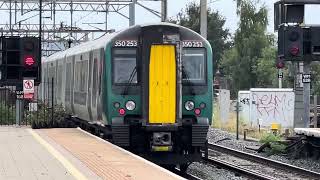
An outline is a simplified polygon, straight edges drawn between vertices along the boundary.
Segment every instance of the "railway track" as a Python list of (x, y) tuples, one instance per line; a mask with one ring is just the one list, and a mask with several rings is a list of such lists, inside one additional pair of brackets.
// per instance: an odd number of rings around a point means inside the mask
[(269, 180), (272, 179), (319, 179), (320, 173), (312, 171), (295, 166), (277, 161), (276, 161), (259, 156), (241, 151), (235, 150), (230, 148), (215, 144), (208, 144), (209, 156), (205, 160), (209, 163), (230, 170), (249, 178)]
[(201, 178), (186, 172), (181, 172), (179, 168), (174, 168), (176, 169), (170, 170), (174, 173), (180, 175), (180, 176), (189, 180), (204, 180)]

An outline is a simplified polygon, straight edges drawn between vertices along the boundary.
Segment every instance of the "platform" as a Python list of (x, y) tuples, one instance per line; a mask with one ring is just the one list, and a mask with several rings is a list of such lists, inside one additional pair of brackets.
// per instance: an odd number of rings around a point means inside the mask
[(303, 135), (308, 136), (320, 138), (320, 128), (294, 128), (294, 132), (299, 135)]
[(39, 179), (44, 180), (48, 179), (71, 180), (75, 179), (61, 163), (28, 132), (28, 128), (20, 128), (4, 126), (0, 126), (0, 180), (35, 180)]
[(29, 179), (27, 180), (39, 179), (44, 180), (49, 179), (66, 180), (79, 179), (84, 180), (88, 179), (97, 180), (101, 179), (130, 180), (151, 179), (155, 180), (170, 179), (183, 179), (183, 178), (140, 157), (135, 155), (112, 144), (88, 133), (80, 129), (45, 129), (33, 130), (29, 128), (5, 127), (0, 126), (0, 140), (1, 150), (0, 159), (0, 179)]

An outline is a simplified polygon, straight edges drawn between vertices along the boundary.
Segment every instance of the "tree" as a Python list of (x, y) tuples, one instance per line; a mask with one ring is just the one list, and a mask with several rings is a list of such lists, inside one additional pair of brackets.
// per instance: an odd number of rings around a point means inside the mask
[[(208, 22), (208, 33), (207, 39), (210, 43), (212, 47), (213, 53), (213, 59), (215, 63), (220, 62), (220, 61), (225, 50), (229, 48), (231, 44), (228, 40), (230, 36), (229, 29), (223, 28), (224, 25), (226, 21), (218, 12), (214, 11), (209, 8), (208, 10), (208, 14), (207, 18)], [(178, 13), (177, 17), (170, 20), (169, 21), (189, 28), (199, 33), (200, 33), (200, 5), (195, 3), (196, 2), (192, 2), (187, 5), (187, 6), (185, 10), (183, 10), (179, 13)]]
[(320, 76), (320, 63), (318, 62), (314, 62), (311, 67), (312, 81), (312, 85), (311, 83), (312, 89), (312, 94), (320, 96), (320, 80), (319, 82)]
[[(266, 34), (266, 30), (268, 22), (267, 15), (267, 10), (265, 6), (257, 7), (258, 1), (252, 0), (237, 0), (237, 13), (240, 19), (239, 24), (234, 37), (234, 45), (231, 50), (227, 51), (226, 52), (221, 63), (221, 67), (233, 86), (231, 88), (231, 96), (236, 97), (238, 90), (246, 90), (250, 88), (256, 87), (260, 84), (264, 84), (266, 82), (272, 84), (271, 78), (275, 72), (274, 64), (275, 57), (274, 48), (274, 36)], [(259, 75), (257, 75), (263, 71), (270, 72)]]

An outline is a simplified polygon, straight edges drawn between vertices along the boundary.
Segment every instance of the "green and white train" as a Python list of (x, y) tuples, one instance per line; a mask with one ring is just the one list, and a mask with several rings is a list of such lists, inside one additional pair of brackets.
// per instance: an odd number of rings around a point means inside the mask
[[(84, 43), (53, 55), (43, 60), (42, 65), (42, 80), (54, 78), (54, 96), (55, 102), (64, 106), (67, 111), (71, 113), (71, 117), (81, 124), (96, 128), (99, 132), (103, 133), (111, 139), (113, 143), (135, 152), (144, 157), (160, 164), (179, 164), (184, 166), (190, 162), (200, 160), (201, 150), (207, 142), (207, 133), (212, 117), (212, 83), (213, 79), (212, 64), (212, 50), (209, 42), (195, 32), (187, 28), (173, 24), (165, 23), (144, 25), (137, 25), (116, 33), (106, 35), (96, 40)], [(45, 87), (42, 87), (42, 97), (46, 99)]]

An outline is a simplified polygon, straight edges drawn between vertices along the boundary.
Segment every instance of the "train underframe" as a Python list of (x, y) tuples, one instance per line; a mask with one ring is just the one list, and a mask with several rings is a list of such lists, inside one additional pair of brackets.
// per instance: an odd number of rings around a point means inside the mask
[(92, 133), (110, 141), (117, 145), (126, 149), (136, 154), (157, 164), (164, 165), (168, 167), (172, 167), (179, 165), (181, 170), (185, 170), (191, 162), (201, 161), (203, 154), (207, 155), (207, 134), (209, 126), (208, 119), (204, 118), (184, 117), (178, 124), (158, 125), (150, 125), (144, 124), (142, 120), (136, 117), (127, 117), (125, 118), (118, 118), (112, 119), (114, 123), (110, 126), (103, 126), (85, 121), (76, 118), (72, 118), (76, 125)]

